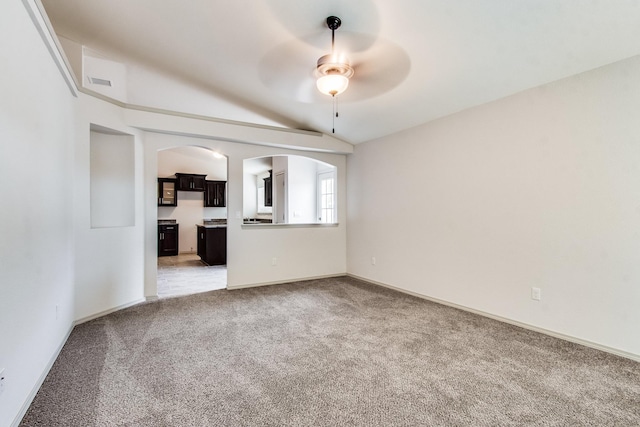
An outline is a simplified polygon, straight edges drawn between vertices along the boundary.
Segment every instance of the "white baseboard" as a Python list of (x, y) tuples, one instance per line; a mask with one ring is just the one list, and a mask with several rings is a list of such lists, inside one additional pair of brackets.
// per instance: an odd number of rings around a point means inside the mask
[(124, 309), (147, 301), (147, 298), (143, 298), (127, 303), (105, 310), (101, 312), (97, 313), (75, 320), (74, 325), (75, 326), (106, 315)]
[(640, 362), (640, 355), (628, 352), (597, 343), (539, 327), (507, 318), (440, 299), (431, 297), (384, 283), (362, 277), (352, 274), (347, 274), (347, 276), (379, 286), (391, 289), (423, 299), (469, 312), (509, 324), (571, 342), (595, 349)]
[(18, 427), (28, 410), (41, 386), (44, 382), (53, 365), (57, 359), (62, 349), (66, 343), (75, 325), (72, 324), (54, 353), (51, 357), (37, 381), (33, 387), (11, 425), (11, 427)]
[(269, 282), (264, 282), (248, 284), (236, 285), (227, 285), (227, 290), (235, 290), (249, 288), (266, 286), (304, 281), (322, 279), (327, 278), (342, 277), (346, 276), (346, 273), (337, 273), (339, 274), (324, 275), (293, 279), (282, 280)]

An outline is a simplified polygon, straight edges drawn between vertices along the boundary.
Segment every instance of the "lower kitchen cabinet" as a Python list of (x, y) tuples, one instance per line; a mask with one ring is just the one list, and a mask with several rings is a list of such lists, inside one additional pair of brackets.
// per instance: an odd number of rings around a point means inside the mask
[(203, 262), (209, 265), (226, 265), (226, 260), (227, 245), (226, 243), (227, 231), (226, 227), (208, 227), (197, 225), (197, 253)]
[(172, 224), (168, 225), (158, 225), (158, 256), (171, 256), (178, 255), (178, 246), (179, 228), (178, 224)]

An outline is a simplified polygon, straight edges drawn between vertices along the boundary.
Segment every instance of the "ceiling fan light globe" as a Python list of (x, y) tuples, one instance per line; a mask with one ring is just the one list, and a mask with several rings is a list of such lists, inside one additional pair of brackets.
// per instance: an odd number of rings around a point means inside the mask
[(334, 96), (338, 95), (343, 92), (347, 89), (349, 83), (349, 79), (345, 76), (340, 74), (330, 74), (319, 77), (316, 81), (318, 90), (322, 93), (330, 96)]

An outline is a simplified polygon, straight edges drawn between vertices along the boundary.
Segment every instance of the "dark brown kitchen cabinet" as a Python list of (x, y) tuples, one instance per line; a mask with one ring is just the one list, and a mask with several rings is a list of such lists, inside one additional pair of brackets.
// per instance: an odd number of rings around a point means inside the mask
[(197, 253), (203, 262), (209, 265), (226, 265), (226, 248), (227, 232), (226, 227), (206, 227), (198, 225), (197, 228)]
[(205, 207), (226, 207), (226, 199), (225, 195), (226, 181), (211, 181), (207, 180), (205, 183), (204, 204)]
[(158, 206), (177, 206), (177, 202), (176, 179), (170, 178), (158, 178)]
[(172, 224), (168, 225), (158, 225), (158, 256), (169, 256), (178, 255), (178, 236), (179, 238), (178, 224)]
[(205, 179), (206, 175), (194, 174), (190, 174), (176, 173), (177, 182), (178, 190), (183, 191), (205, 191)]
[(269, 172), (269, 176), (270, 177), (262, 179), (264, 180), (264, 206), (268, 206), (266, 207), (272, 206), (272, 170), (270, 170)]

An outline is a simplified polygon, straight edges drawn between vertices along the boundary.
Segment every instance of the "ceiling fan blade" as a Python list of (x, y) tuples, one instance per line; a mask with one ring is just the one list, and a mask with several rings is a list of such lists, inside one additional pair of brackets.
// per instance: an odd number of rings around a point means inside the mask
[[(410, 59), (404, 50), (395, 44), (368, 34), (343, 32), (340, 38), (336, 34), (336, 53), (345, 52), (356, 72), (350, 81), (350, 89), (340, 96), (343, 102), (357, 101), (377, 96), (394, 88), (407, 77), (410, 67)], [(316, 88), (315, 68), (318, 58), (330, 52), (330, 31), (321, 35), (316, 33), (302, 38), (294, 39), (276, 46), (264, 55), (258, 65), (258, 74), (264, 85), (279, 96), (303, 103), (313, 103), (321, 101), (325, 98)]]
[[(320, 34), (316, 33), (299, 39), (294, 39), (279, 45), (272, 49), (263, 56), (258, 65), (258, 73), (264, 85), (283, 97), (305, 103), (312, 103), (321, 100), (324, 96), (315, 89), (315, 83), (316, 79), (314, 73), (318, 58), (331, 52), (331, 34), (328, 30)], [(349, 58), (354, 52), (371, 50), (371, 44), (376, 40), (374, 36), (361, 33), (344, 33), (343, 37), (336, 41), (336, 53), (345, 52)]]
[(300, 40), (293, 40), (278, 46), (267, 53), (260, 61), (258, 65), (258, 74), (264, 85), (279, 96), (300, 102), (307, 103), (317, 102), (319, 93), (316, 95), (314, 71), (317, 58), (322, 51), (310, 47)]
[(389, 41), (379, 40), (368, 50), (354, 55), (353, 60), (354, 75), (351, 79), (349, 90), (345, 93), (348, 97), (344, 96), (344, 101), (357, 101), (374, 97), (390, 91), (404, 81), (408, 75), (411, 67), (411, 60), (405, 51), (397, 45)]
[[(349, 56), (351, 56), (356, 53), (366, 51), (372, 48), (378, 39), (377, 36), (371, 34), (359, 33), (347, 31), (343, 31), (337, 30), (335, 36), (335, 47), (337, 52), (343, 52)], [(328, 38), (330, 47), (330, 32)]]

